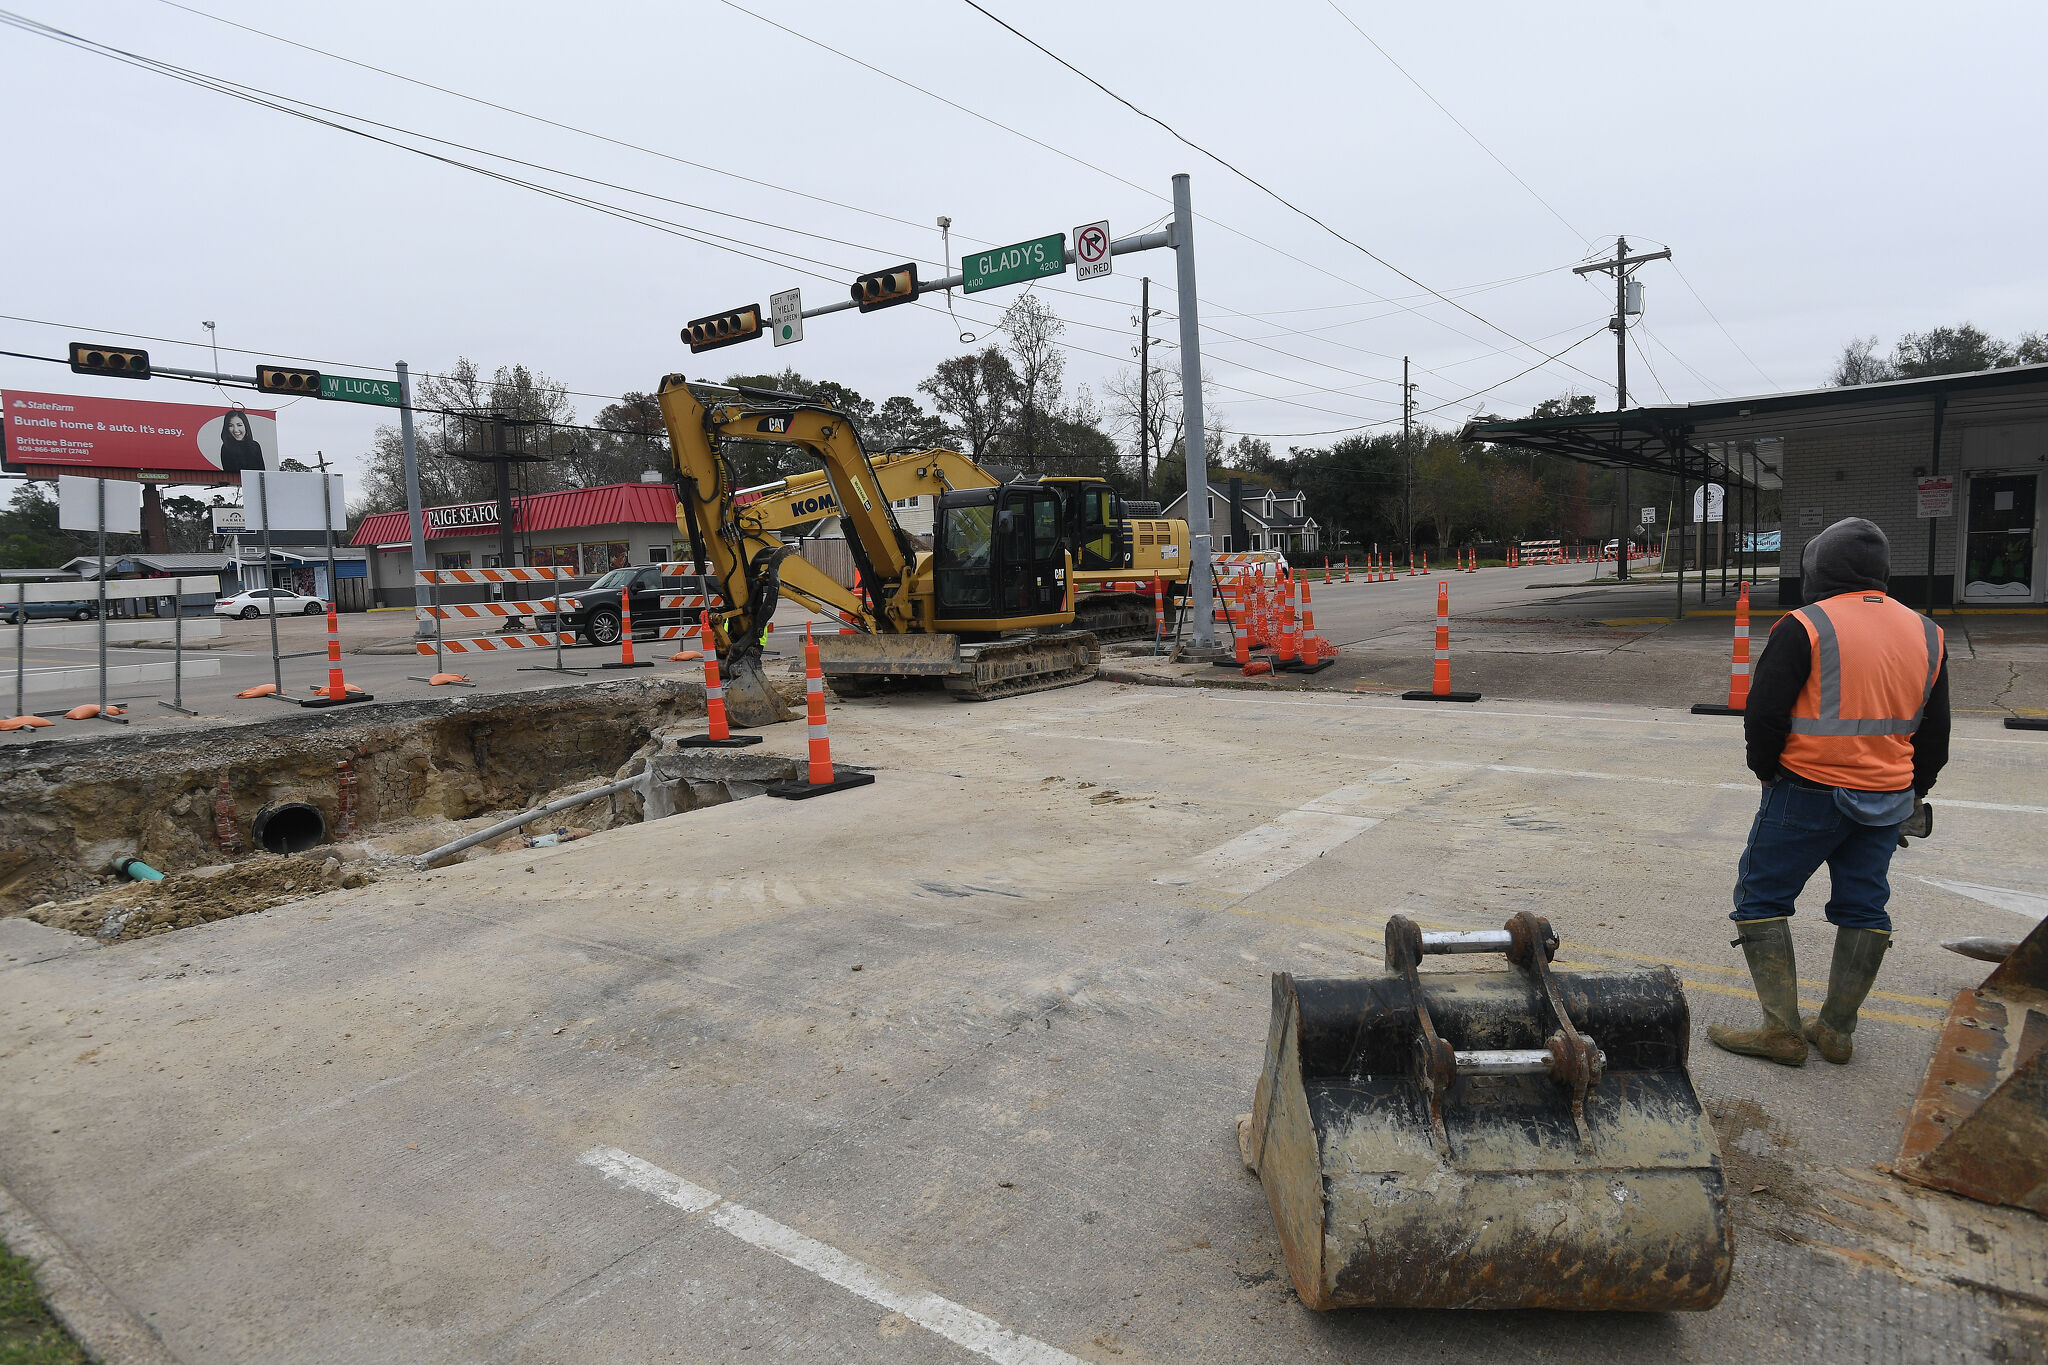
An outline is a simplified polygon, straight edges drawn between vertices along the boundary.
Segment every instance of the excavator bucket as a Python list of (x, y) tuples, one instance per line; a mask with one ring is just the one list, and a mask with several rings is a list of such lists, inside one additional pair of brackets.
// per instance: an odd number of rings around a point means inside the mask
[(2048, 920), (2043, 920), (1979, 986), (1956, 995), (1909, 1117), (1893, 1171), (1906, 1180), (1990, 1203), (2021, 1207), (2048, 1217)]
[(750, 729), (791, 720), (793, 715), (784, 705), (764, 673), (758, 651), (747, 651), (728, 658), (723, 686), (726, 709), (731, 725)]
[[(1525, 912), (1500, 931), (1426, 933), (1400, 915), (1388, 924), (1385, 975), (1314, 980), (1274, 974), (1271, 1028), (1253, 1112), (1238, 1123), (1242, 1157), (1262, 1182), (1297, 1293), (1308, 1307), (1630, 1310), (1706, 1310), (1722, 1300), (1732, 1268), (1733, 1243), (1721, 1157), (1688, 1075), (1689, 1010), (1669, 969), (1552, 972), (1556, 940), (1547, 922)], [(1425, 954), (1505, 952), (1514, 971), (1418, 973)]]

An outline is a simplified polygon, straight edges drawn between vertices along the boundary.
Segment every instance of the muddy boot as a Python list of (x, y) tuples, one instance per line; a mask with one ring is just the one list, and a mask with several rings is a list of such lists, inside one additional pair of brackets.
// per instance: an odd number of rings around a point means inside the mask
[(1807, 1038), (1802, 1035), (1798, 1007), (1794, 948), (1787, 916), (1771, 919), (1738, 922), (1741, 943), (1765, 1018), (1765, 1027), (1746, 1031), (1713, 1024), (1708, 1029), (1709, 1041), (1722, 1049), (1739, 1054), (1759, 1057), (1788, 1066), (1803, 1066), (1808, 1050)]
[(1804, 1034), (1828, 1062), (1842, 1064), (1849, 1062), (1853, 1053), (1853, 1036), (1859, 1009), (1871, 989), (1891, 939), (1887, 932), (1838, 926), (1827, 995), (1817, 1017), (1805, 1025)]

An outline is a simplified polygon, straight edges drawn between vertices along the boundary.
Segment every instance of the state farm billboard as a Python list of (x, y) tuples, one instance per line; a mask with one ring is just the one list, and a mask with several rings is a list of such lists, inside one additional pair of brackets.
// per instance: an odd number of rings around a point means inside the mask
[(37, 477), (84, 473), (171, 483), (236, 484), (246, 469), (278, 469), (279, 453), (275, 413), (220, 405), (192, 405), (6, 390), (0, 392), (0, 470)]

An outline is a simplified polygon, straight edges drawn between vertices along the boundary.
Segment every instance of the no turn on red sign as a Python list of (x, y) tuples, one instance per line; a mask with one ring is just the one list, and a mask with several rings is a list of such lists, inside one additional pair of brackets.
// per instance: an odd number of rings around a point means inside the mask
[(1111, 239), (1108, 220), (1079, 226), (1074, 230), (1075, 274), (1076, 280), (1086, 280), (1110, 275), (1112, 271)]

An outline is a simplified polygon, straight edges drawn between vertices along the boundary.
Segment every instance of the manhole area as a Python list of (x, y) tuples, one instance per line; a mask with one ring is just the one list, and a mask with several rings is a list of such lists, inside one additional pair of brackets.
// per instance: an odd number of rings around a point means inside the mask
[(630, 778), (640, 779), (630, 788), (502, 832), (443, 862), (479, 858), (744, 798), (795, 775), (796, 762), (747, 751), (662, 751), (670, 735), (701, 728), (702, 690), (673, 679), (467, 699), (457, 707), (410, 705), (310, 726), (269, 722), (125, 745), (52, 746), (9, 753), (0, 781), (0, 916), (21, 916), (106, 941), (147, 936), (364, 884), (384, 871), (413, 867), (418, 856), (551, 801)]

